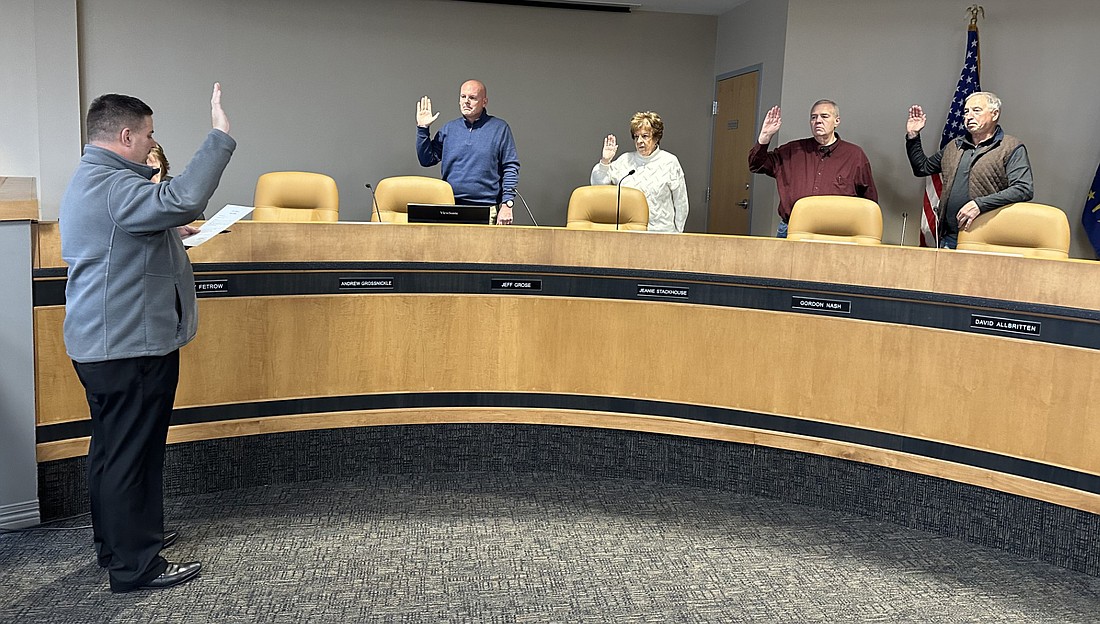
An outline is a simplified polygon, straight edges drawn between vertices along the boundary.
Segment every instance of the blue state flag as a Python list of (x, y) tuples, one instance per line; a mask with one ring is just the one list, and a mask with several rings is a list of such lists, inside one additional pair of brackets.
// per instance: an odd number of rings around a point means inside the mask
[(1087, 196), (1082, 216), (1082, 224), (1098, 256), (1100, 256), (1100, 167), (1098, 167), (1096, 175)]

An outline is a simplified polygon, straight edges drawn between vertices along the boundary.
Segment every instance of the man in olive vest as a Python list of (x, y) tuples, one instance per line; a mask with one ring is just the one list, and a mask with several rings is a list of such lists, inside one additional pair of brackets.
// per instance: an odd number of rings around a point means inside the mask
[(963, 120), (968, 135), (953, 140), (939, 152), (930, 157), (925, 154), (919, 135), (927, 120), (921, 106), (911, 106), (906, 126), (906, 150), (914, 175), (921, 177), (941, 173), (944, 181), (937, 210), (939, 225), (937, 234), (939, 248), (955, 249), (959, 230), (967, 230), (978, 215), (1012, 203), (1028, 201), (1034, 196), (1032, 171), (1025, 146), (1015, 137), (1004, 133), (998, 123), (1002, 101), (992, 92), (975, 92), (968, 97), (964, 105)]

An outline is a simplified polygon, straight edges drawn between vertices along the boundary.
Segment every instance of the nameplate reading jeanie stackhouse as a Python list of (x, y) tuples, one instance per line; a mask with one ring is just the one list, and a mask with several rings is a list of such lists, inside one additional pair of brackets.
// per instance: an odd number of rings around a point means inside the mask
[(971, 319), (970, 328), (1007, 333), (1018, 334), (1037, 337), (1041, 335), (1041, 322), (1033, 321), (1026, 321), (1008, 318), (971, 314)]
[(229, 294), (228, 279), (196, 279), (195, 283), (196, 293), (199, 296)]
[(338, 288), (342, 291), (363, 291), (394, 290), (395, 286), (395, 277), (339, 277)]
[(491, 278), (491, 290), (498, 291), (527, 291), (542, 292), (542, 279), (513, 278)]
[(852, 303), (848, 300), (837, 300), (812, 297), (792, 296), (792, 309), (799, 310), (819, 312), (826, 312), (844, 314), (850, 314)]
[(681, 286), (669, 286), (646, 284), (637, 284), (637, 297), (649, 297), (679, 299), (685, 300), (689, 299), (689, 288)]

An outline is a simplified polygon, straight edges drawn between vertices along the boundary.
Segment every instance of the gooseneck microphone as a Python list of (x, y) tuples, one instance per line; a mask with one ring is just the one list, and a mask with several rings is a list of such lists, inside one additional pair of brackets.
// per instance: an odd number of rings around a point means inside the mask
[(619, 230), (620, 213), (621, 203), (621, 187), (624, 180), (635, 173), (637, 169), (632, 169), (622, 177), (617, 184), (616, 213), (616, 222), (615, 229)]
[(535, 219), (532, 212), (527, 203), (523, 197), (518, 190), (519, 189), (514, 187), (506, 190), (515, 193), (515, 195), (519, 197), (525, 209), (532, 221), (535, 226), (540, 226)]
[(371, 191), (372, 198), (372, 202), (373, 212), (377, 215), (379, 223), (383, 223), (377, 203), (374, 191), (371, 184), (367, 183), (364, 187)]

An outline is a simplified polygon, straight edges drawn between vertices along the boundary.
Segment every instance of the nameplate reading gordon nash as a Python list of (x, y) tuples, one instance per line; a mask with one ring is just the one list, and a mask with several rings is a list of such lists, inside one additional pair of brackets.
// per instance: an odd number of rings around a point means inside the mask
[(344, 291), (367, 291), (394, 290), (395, 286), (395, 277), (340, 277), (338, 285), (339, 290)]
[(812, 297), (792, 296), (792, 309), (808, 311), (847, 314), (851, 314), (851, 301), (847, 300), (837, 300)]
[(229, 293), (228, 283), (228, 279), (196, 279), (195, 284), (196, 292), (197, 296), (220, 295)]
[(1037, 337), (1041, 335), (1041, 323), (1036, 321), (1025, 321), (1014, 319), (971, 314), (971, 319), (970, 328), (999, 332), (1032, 336)]
[(491, 278), (491, 290), (498, 291), (525, 291), (542, 292), (542, 279), (510, 278)]
[(646, 284), (637, 284), (637, 297), (644, 297), (667, 298), (674, 299), (689, 300), (689, 288), (681, 286), (670, 286)]

